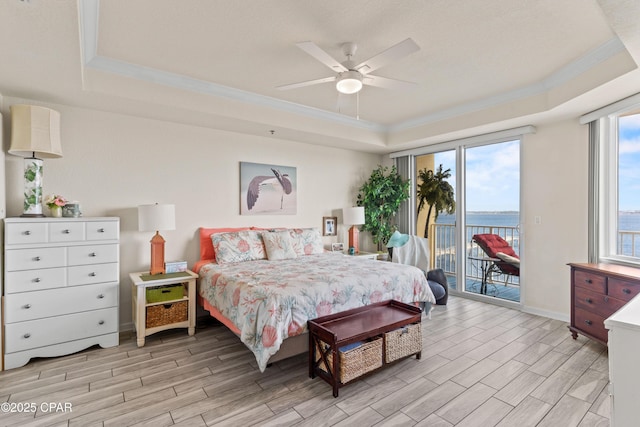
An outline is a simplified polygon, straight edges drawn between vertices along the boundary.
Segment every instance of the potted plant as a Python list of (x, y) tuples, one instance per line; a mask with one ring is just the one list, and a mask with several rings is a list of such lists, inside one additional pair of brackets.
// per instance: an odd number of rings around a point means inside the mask
[(395, 216), (402, 202), (406, 200), (409, 196), (410, 181), (402, 179), (397, 170), (395, 165), (390, 168), (378, 165), (369, 178), (360, 188), (357, 198), (357, 206), (365, 207), (365, 223), (361, 229), (371, 233), (373, 242), (378, 245), (378, 251), (381, 252), (395, 230)]
[(421, 181), (417, 188), (418, 206), (418, 215), (427, 204), (428, 208), (424, 237), (428, 239), (428, 231), (431, 214), (434, 213), (434, 221), (437, 220), (439, 212), (445, 212), (448, 214), (454, 214), (456, 206), (454, 189), (447, 179), (451, 177), (451, 169), (443, 170), (443, 166), (441, 163), (436, 172), (426, 169), (419, 171), (418, 177)]

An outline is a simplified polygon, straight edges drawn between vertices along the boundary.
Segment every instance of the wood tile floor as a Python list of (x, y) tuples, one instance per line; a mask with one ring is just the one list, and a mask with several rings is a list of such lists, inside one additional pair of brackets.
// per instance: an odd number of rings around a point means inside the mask
[(572, 339), (565, 323), (467, 299), (451, 297), (446, 307), (437, 307), (423, 325), (424, 342), (422, 360), (410, 358), (342, 388), (338, 398), (333, 398), (330, 386), (319, 378), (313, 380), (308, 377), (305, 355), (278, 362), (260, 374), (252, 354), (225, 327), (201, 321), (194, 337), (189, 337), (184, 329), (168, 331), (148, 337), (145, 347), (138, 348), (133, 337), (123, 337), (120, 347), (107, 349), (95, 348), (60, 358), (34, 360), (24, 367), (0, 373), (0, 402), (35, 405), (37, 412), (0, 413), (0, 426), (212, 426), (372, 426), (591, 426), (609, 426), (608, 363), (606, 347), (581, 337)]

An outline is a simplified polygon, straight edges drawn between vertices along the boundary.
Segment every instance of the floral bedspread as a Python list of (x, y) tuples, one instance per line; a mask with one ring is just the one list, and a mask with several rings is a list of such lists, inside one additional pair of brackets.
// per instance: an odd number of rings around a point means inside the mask
[(198, 293), (215, 307), (241, 331), (241, 341), (254, 352), (260, 369), (264, 371), (269, 358), (278, 351), (284, 339), (305, 332), (307, 320), (386, 300), (393, 299), (408, 303), (422, 301), (435, 303), (435, 299), (429, 287), (423, 272), (415, 267), (394, 263), (359, 259), (337, 253), (325, 253), (278, 261), (258, 260), (228, 264), (206, 264), (200, 270)]

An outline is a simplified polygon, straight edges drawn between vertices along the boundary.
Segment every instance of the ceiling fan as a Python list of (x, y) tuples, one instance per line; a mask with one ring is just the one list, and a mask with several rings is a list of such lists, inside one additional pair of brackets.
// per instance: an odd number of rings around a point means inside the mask
[(420, 48), (410, 37), (361, 63), (356, 65), (352, 59), (356, 52), (358, 46), (352, 42), (342, 44), (342, 49), (347, 59), (341, 63), (328, 54), (314, 43), (309, 41), (295, 44), (300, 48), (338, 74), (334, 76), (280, 86), (277, 86), (278, 90), (288, 90), (328, 82), (335, 82), (337, 91), (344, 94), (353, 94), (358, 92), (366, 85), (389, 89), (406, 89), (414, 87), (415, 83), (371, 75), (369, 73), (388, 64), (393, 61), (398, 60), (420, 49)]

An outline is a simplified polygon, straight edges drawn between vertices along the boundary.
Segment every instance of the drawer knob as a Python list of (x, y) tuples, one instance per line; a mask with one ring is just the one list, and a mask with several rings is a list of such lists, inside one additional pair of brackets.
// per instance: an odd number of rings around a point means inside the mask
[(622, 292), (626, 294), (630, 294), (631, 292), (631, 290), (627, 288), (623, 288), (622, 291)]
[(102, 325), (106, 322), (104, 320), (100, 320), (98, 323), (100, 325)]
[(27, 230), (23, 232), (23, 234), (28, 236), (32, 234), (31, 233), (29, 230)]
[(62, 231), (64, 232), (62, 233), (66, 234), (70, 234), (70, 230), (68, 229), (66, 229)]
[(41, 259), (41, 257), (37, 256), (32, 259), (35, 261), (40, 261)]
[(586, 298), (585, 301), (590, 304), (594, 303), (592, 302), (594, 301), (590, 298)]
[(23, 335), (23, 338), (27, 339), (30, 338), (31, 334), (30, 336), (30, 333), (27, 333)]
[(25, 309), (29, 309), (31, 308), (31, 304), (26, 304), (22, 307)]
[(95, 277), (96, 275), (96, 273), (94, 272), (92, 272), (90, 273), (89, 274), (90, 277)]
[(89, 254), (89, 257), (96, 257), (96, 253), (94, 252), (93, 252)]
[(38, 283), (42, 280), (40, 278), (36, 278), (32, 280), (34, 281), (32, 282)]
[(592, 325), (593, 322), (590, 320), (585, 320), (585, 323), (588, 325)]
[(96, 297), (99, 299), (103, 299), (105, 297), (104, 294), (100, 294)]
[(591, 279), (585, 279), (585, 282), (590, 284), (593, 283)]
[(104, 228), (99, 228), (97, 231), (100, 233), (104, 233), (105, 232)]

